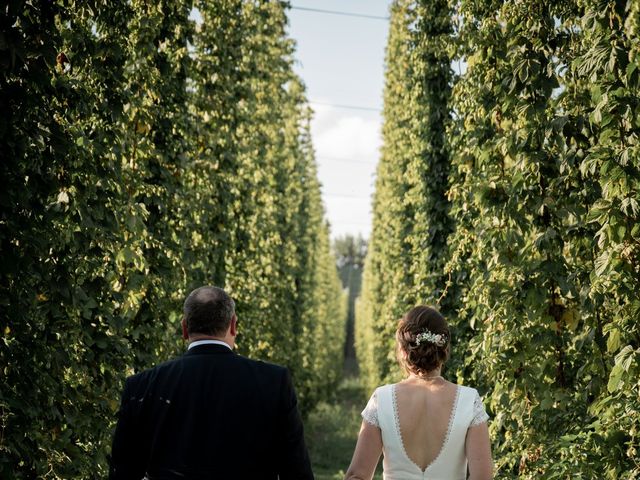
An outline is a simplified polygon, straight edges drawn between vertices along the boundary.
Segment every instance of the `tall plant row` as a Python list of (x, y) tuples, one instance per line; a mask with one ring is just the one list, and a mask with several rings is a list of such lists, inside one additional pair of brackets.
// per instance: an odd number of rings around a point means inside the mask
[[(444, 291), (446, 283), (443, 272), (445, 258), (444, 249), (450, 229), (447, 202), (437, 200), (444, 197), (449, 166), (448, 152), (445, 148), (445, 130), (449, 117), (447, 106), (451, 77), (446, 44), (452, 29), (446, 1), (422, 2), (399, 1), (393, 3), (387, 53), (383, 137), (384, 141), (377, 176), (374, 203), (373, 235), (369, 244), (363, 276), (363, 292), (357, 306), (356, 323), (356, 345), (360, 368), (370, 387), (379, 380), (391, 378), (398, 375), (393, 348), (395, 325), (390, 319), (398, 319), (407, 305), (426, 302), (435, 303)], [(430, 36), (420, 35), (421, 30), (430, 32)]]
[[(393, 333), (398, 317), (416, 303), (436, 303), (449, 318), (453, 330), (452, 361), (446, 374), (453, 380), (481, 389), (492, 418), (490, 428), (499, 478), (639, 478), (640, 302), (640, 191), (638, 33), (640, 10), (636, 2), (563, 1), (559, 2), (452, 2), (449, 6), (415, 0), (399, 0), (393, 3), (387, 59), (384, 140), (374, 205), (374, 226), (357, 315), (357, 352), (368, 386), (399, 379), (393, 351)], [(444, 131), (445, 190), (424, 190), (415, 198), (425, 206), (441, 205), (425, 217), (399, 206), (410, 205), (410, 193), (420, 178), (433, 178), (434, 152), (421, 147)], [(421, 103), (406, 104), (408, 93), (418, 85), (436, 85), (440, 77), (449, 81), (438, 104), (447, 112), (440, 122), (425, 114)], [(415, 66), (436, 41), (449, 58), (426, 63), (426, 71)], [(416, 230), (424, 226), (421, 254), (406, 248)], [(446, 225), (443, 244), (434, 245), (427, 233)], [(451, 24), (451, 31), (433, 31), (434, 14)], [(417, 270), (434, 283), (415, 283)], [(419, 171), (408, 170), (406, 164), (422, 162)], [(441, 260), (424, 262), (425, 253)], [(420, 20), (406, 16), (416, 11)]]
[(2, 25), (0, 93), (2, 154), (0, 209), (0, 333), (0, 478), (92, 478), (105, 472), (110, 437), (124, 376), (180, 353), (181, 302), (190, 289), (206, 283), (225, 287), (236, 301), (240, 325), (238, 352), (291, 367), (303, 412), (327, 396), (336, 383), (341, 368), (346, 304), (329, 247), (309, 130), (310, 115), (303, 86), (292, 70), (293, 44), (285, 35), (286, 13), (281, 2), (159, 0), (159, 2), (7, 2), (0, 17)]

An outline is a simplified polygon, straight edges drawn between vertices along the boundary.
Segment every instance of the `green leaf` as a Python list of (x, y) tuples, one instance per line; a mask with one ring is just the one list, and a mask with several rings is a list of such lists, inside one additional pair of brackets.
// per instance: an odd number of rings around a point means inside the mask
[(595, 273), (598, 277), (604, 275), (607, 271), (610, 266), (611, 262), (611, 254), (605, 250), (600, 256), (596, 258), (595, 263)]
[(621, 334), (620, 330), (614, 327), (609, 332), (607, 340), (607, 351), (611, 353), (618, 351), (620, 347), (621, 341)]
[(627, 345), (615, 356), (615, 363), (620, 365), (624, 372), (628, 372), (633, 361), (635, 352), (631, 345)]
[(56, 201), (56, 203), (63, 204), (68, 204), (70, 199), (69, 198), (68, 192), (64, 191), (61, 191), (58, 195)]
[(617, 364), (613, 368), (609, 376), (608, 384), (607, 385), (607, 389), (609, 393), (613, 393), (619, 388), (624, 372), (624, 371), (621, 365)]

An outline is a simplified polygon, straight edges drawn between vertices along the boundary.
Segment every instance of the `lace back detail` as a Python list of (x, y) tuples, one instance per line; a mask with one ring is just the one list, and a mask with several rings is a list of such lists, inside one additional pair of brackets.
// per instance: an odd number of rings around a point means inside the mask
[(399, 416), (397, 405), (396, 385), (395, 384), (391, 386), (392, 398), (392, 402), (394, 421), (397, 436), (400, 441), (401, 448), (407, 458), (409, 458), (406, 451), (402, 435), (401, 434)]
[(441, 455), (444, 448), (447, 443), (448, 443), (456, 413), (460, 391), (460, 387), (457, 386), (454, 400), (453, 405), (453, 409), (449, 418), (449, 420), (446, 434), (444, 439), (443, 444), (438, 455), (434, 460), (435, 461)]
[(461, 387), (456, 385), (456, 390), (451, 413), (450, 414), (446, 433), (438, 453), (428, 465), (423, 469), (412, 460), (407, 454), (403, 438), (401, 432), (397, 402), (396, 383), (391, 386), (394, 422), (398, 439), (404, 456), (414, 465), (424, 473), (430, 467), (440, 458), (449, 440), (456, 414)]

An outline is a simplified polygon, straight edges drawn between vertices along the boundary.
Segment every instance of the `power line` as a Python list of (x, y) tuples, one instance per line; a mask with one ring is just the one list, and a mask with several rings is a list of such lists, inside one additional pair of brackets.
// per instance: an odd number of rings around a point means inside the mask
[(327, 106), (338, 108), (370, 111), (381, 112), (382, 110), (381, 108), (369, 107), (349, 105), (327, 103), (323, 102), (311, 101), (308, 103), (313, 104)]
[(311, 8), (292, 6), (290, 8), (293, 10), (298, 10), (316, 13), (330, 14), (334, 15), (354, 17), (371, 19), (388, 21), (390, 17), (377, 16), (373, 15), (361, 14), (349, 12), (329, 10)]
[(353, 195), (347, 194), (324, 193), (323, 193), (322, 195), (326, 197), (339, 198), (347, 198), (363, 200), (370, 200), (370, 196)]
[(372, 166), (376, 166), (376, 162), (372, 162), (364, 160), (359, 160), (343, 158), (339, 158), (326, 156), (316, 156), (316, 159), (320, 160), (324, 160), (337, 162), (342, 163), (351, 163), (364, 164)]
[(362, 225), (371, 226), (371, 222), (364, 222), (344, 221), (340, 221), (328, 219), (329, 223), (333, 225)]

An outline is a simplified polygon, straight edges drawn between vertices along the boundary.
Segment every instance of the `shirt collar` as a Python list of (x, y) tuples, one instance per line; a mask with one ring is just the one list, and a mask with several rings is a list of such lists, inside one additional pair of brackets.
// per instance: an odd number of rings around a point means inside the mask
[(212, 340), (206, 339), (208, 340), (200, 340), (192, 342), (189, 344), (188, 349), (189, 350), (194, 347), (201, 345), (210, 344), (221, 345), (225, 346), (231, 350), (233, 350), (231, 346), (225, 342), (218, 340)]

